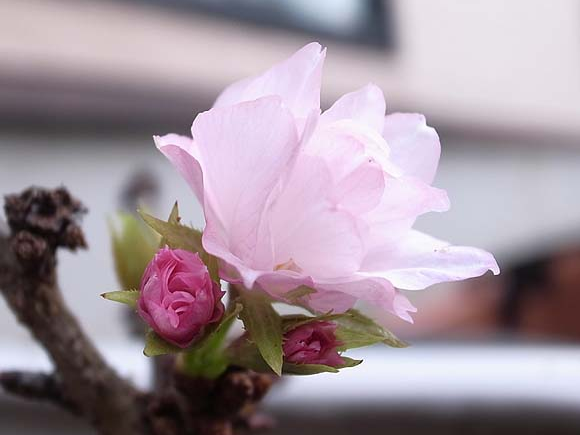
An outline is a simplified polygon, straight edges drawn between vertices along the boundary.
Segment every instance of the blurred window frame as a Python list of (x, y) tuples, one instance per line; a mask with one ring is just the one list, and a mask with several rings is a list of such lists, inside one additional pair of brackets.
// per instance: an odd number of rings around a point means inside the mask
[(322, 40), (331, 40), (383, 49), (391, 49), (394, 44), (393, 20), (391, 2), (387, 0), (350, 0), (359, 10), (360, 18), (353, 17), (350, 23), (354, 26), (349, 32), (341, 31), (339, 27), (333, 29), (327, 28), (300, 20), (298, 15), (291, 15), (287, 13), (293, 3), (298, 8), (304, 8), (309, 2), (300, 0), (286, 0), (282, 2), (264, 0), (260, 1), (254, 0), (131, 0), (178, 8), (221, 18), (245, 22), (254, 25), (292, 31), (306, 34)]

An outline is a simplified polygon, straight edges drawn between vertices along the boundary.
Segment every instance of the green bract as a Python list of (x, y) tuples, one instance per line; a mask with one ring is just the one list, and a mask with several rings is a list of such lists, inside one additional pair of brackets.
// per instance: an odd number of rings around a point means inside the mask
[(214, 281), (219, 282), (219, 275), (217, 259), (206, 252), (203, 247), (202, 242), (202, 232), (196, 229), (180, 224), (178, 216), (178, 207), (176, 202), (170, 216), (170, 220), (167, 222), (156, 218), (142, 211), (139, 212), (144, 221), (156, 232), (162, 237), (162, 242), (166, 245), (173, 249), (181, 249), (200, 254), (201, 259), (206, 265), (211, 277)]
[(139, 290), (125, 290), (123, 291), (114, 291), (101, 294), (102, 297), (108, 300), (125, 304), (131, 307), (131, 308), (135, 308), (139, 297)]
[(371, 319), (363, 315), (357, 310), (352, 309), (336, 319), (338, 326), (336, 333), (337, 339), (344, 344), (339, 349), (344, 350), (366, 346), (378, 343), (382, 343), (394, 348), (403, 348), (409, 345), (398, 338), (393, 334), (379, 325)]
[(228, 309), (221, 322), (214, 331), (207, 336), (204, 340), (183, 354), (182, 363), (182, 371), (192, 376), (198, 376), (213, 379), (222, 374), (227, 368), (230, 362), (224, 350), (224, 344), (227, 333), (239, 314), (244, 309), (240, 303), (236, 303)]
[(112, 222), (110, 228), (114, 261), (118, 279), (122, 287), (126, 289), (135, 289), (139, 288), (141, 277), (147, 265), (154, 255), (159, 244), (159, 237), (145, 225), (133, 215), (125, 213), (119, 213), (117, 219), (121, 227), (117, 230)]
[(240, 299), (244, 309), (241, 314), (241, 318), (245, 328), (248, 332), (251, 339), (255, 344), (264, 360), (277, 375), (281, 375), (283, 362), (282, 340), (283, 338), (281, 317), (273, 308), (270, 300), (262, 294), (255, 291), (242, 291), (240, 295)]

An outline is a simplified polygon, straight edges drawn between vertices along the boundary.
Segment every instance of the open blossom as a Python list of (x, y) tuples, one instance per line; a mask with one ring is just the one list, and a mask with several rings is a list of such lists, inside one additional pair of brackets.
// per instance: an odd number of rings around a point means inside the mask
[(181, 348), (186, 348), (203, 333), (204, 326), (220, 320), (224, 312), (224, 306), (221, 300), (223, 293), (218, 284), (212, 281), (205, 265), (200, 259), (198, 255), (184, 250), (164, 248), (158, 251), (145, 270), (140, 287), (140, 295), (137, 306), (139, 314), (160, 337)]
[(315, 321), (299, 326), (285, 334), (283, 347), (284, 357), (285, 361), (297, 364), (321, 364), (333, 367), (338, 367), (344, 364), (343, 360), (337, 352), (337, 348), (340, 344), (335, 337), (335, 333), (337, 325), (331, 322), (321, 321)]
[(385, 102), (382, 90), (371, 84), (341, 97), (327, 111), (320, 112), (321, 73), (326, 51), (314, 42), (264, 73), (231, 85), (220, 96), (212, 109), (197, 116), (192, 125), (192, 138), (172, 134), (155, 138), (156, 144), (185, 178), (203, 206), (206, 222), (203, 238), (204, 248), (221, 260), (220, 271), (222, 278), (250, 289), (261, 289), (282, 300), (288, 291), (304, 285), (317, 290), (303, 299), (311, 308), (319, 312), (343, 312), (360, 300), (408, 320), (414, 308), (398, 289), (418, 290), (440, 282), (459, 280), (481, 275), (488, 270), (500, 273), (492, 254), (475, 248), (450, 245), (412, 228), (417, 217), (427, 212), (442, 212), (450, 208), (446, 192), (431, 186), (440, 156), (439, 137), (420, 114), (395, 113), (385, 116)]

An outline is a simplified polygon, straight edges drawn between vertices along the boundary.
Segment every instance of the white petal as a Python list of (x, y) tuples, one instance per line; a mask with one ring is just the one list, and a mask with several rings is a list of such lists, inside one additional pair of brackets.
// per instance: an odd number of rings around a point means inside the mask
[(213, 107), (221, 107), (235, 104), (245, 101), (250, 101), (266, 96), (276, 95), (281, 97), (283, 102), (292, 112), (296, 118), (305, 119), (312, 110), (320, 110), (320, 91), (323, 65), (326, 51), (317, 43), (310, 43), (295, 53), (289, 58), (271, 68), (262, 74), (255, 77), (245, 79), (226, 88), (216, 101)]
[(482, 275), (490, 269), (495, 275), (499, 274), (499, 267), (491, 254), (480, 249), (469, 247), (451, 245), (415, 230), (410, 230), (406, 237), (393, 246), (387, 246), (382, 250), (378, 250), (365, 259), (362, 269), (366, 276), (378, 276), (386, 278), (397, 288), (411, 290), (420, 290), (437, 283), (461, 280)]
[(306, 275), (317, 276), (338, 276), (351, 273), (358, 269), (364, 253), (363, 245), (359, 232), (356, 218), (351, 214), (337, 207), (332, 201), (334, 187), (330, 171), (322, 159), (311, 156), (301, 155), (285, 187), (276, 200), (268, 217), (275, 253), (275, 263), (281, 265), (293, 261)]
[(371, 128), (380, 133), (383, 131), (384, 119), (386, 107), (384, 96), (380, 88), (373, 84), (368, 85), (354, 92), (348, 93), (340, 98), (326, 111), (322, 115), (321, 122), (326, 124), (342, 120), (353, 120), (366, 125)]
[(405, 175), (418, 177), (428, 184), (432, 184), (437, 168), (441, 150), (439, 138), (435, 130), (427, 125), (424, 116), (419, 114), (395, 113), (385, 117), (383, 135), (391, 150), (390, 158), (393, 163), (402, 169)]
[(205, 190), (205, 205), (206, 221), (215, 236), (219, 231), (225, 232), (216, 243), (225, 244), (225, 248), (239, 258), (249, 263), (253, 260), (264, 209), (270, 195), (278, 183), (279, 179), (294, 158), (299, 144), (294, 118), (277, 97), (266, 97), (254, 101), (226, 107), (212, 109), (197, 116), (192, 127), (192, 133), (199, 151)]
[[(388, 280), (378, 277), (369, 277), (351, 276), (353, 277), (332, 280), (320, 281), (315, 282), (315, 287), (320, 293), (311, 296), (310, 306), (320, 312), (334, 311), (339, 312), (351, 308), (355, 302), (374, 306), (377, 312), (393, 314), (407, 321), (412, 322), (409, 312), (415, 312), (416, 310), (406, 297), (394, 288)], [(346, 308), (347, 309), (339, 309), (335, 307)]]
[(171, 162), (193, 190), (200, 203), (203, 204), (203, 180), (202, 171), (199, 162), (196, 149), (192, 139), (187, 137), (174, 134), (169, 134), (164, 136), (154, 136), (154, 141), (157, 147)]

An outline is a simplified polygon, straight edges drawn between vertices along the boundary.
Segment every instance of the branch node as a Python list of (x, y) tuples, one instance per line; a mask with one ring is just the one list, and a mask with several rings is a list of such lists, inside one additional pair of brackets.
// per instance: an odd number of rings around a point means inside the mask
[(18, 194), (6, 195), (4, 208), (8, 224), (14, 235), (23, 231), (44, 239), (53, 251), (60, 246), (73, 250), (80, 248), (86, 248), (86, 242), (79, 224), (80, 219), (88, 211), (82, 203), (71, 195), (66, 188), (62, 187), (52, 190), (35, 187), (31, 187)]

